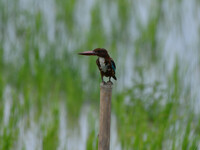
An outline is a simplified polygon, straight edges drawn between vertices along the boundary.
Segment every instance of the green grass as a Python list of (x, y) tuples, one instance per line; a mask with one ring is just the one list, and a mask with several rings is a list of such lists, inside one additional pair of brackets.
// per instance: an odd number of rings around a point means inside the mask
[[(196, 141), (199, 137), (198, 132), (194, 134), (191, 125), (197, 127), (199, 123), (195, 123), (193, 119), (194, 114), (186, 108), (190, 106), (184, 106), (184, 104), (181, 104), (177, 96), (176, 90), (172, 93), (167, 98), (163, 97), (167, 93), (171, 91), (171, 89), (161, 89), (162, 83), (156, 83), (152, 85), (146, 85), (142, 83), (135, 83), (134, 87), (125, 90), (116, 97), (114, 102), (113, 100), (114, 110), (118, 119), (118, 130), (123, 149), (161, 149), (167, 148), (162, 145), (168, 140), (174, 144), (179, 145), (184, 149), (192, 149), (192, 147), (198, 147)], [(177, 87), (177, 76), (176, 72), (177, 70), (177, 66), (175, 66), (173, 76), (173, 81), (169, 87)], [(181, 142), (174, 139), (174, 135), (178, 137), (182, 135), (184, 133), (184, 137)], [(145, 90), (150, 87), (154, 90), (150, 93), (146, 94)], [(124, 104), (124, 100), (128, 97), (130, 102), (128, 104)], [(193, 132), (193, 139), (189, 139), (189, 135)], [(178, 123), (180, 124), (179, 128), (176, 132), (176, 125)], [(160, 97), (155, 97), (156, 92), (160, 94)], [(165, 105), (161, 104), (165, 101)], [(174, 147), (175, 150), (179, 147)], [(173, 149), (170, 146), (169, 149)]]
[[(168, 149), (198, 149), (200, 126), (200, 120), (199, 115), (194, 112), (193, 108), (195, 104), (193, 104), (195, 98), (189, 86), (185, 87), (184, 83), (185, 77), (181, 68), (185, 68), (184, 64), (180, 63), (179, 56), (175, 57), (175, 62), (171, 72), (167, 72), (163, 67), (168, 65), (163, 63), (161, 54), (163, 50), (157, 38), (158, 27), (164, 15), (161, 8), (163, 1), (158, 0), (158, 5), (152, 6), (153, 12), (149, 12), (151, 17), (145, 27), (140, 24), (141, 21), (139, 16), (135, 16), (135, 20), (139, 35), (133, 44), (129, 37), (129, 32), (128, 28), (132, 14), (130, 10), (136, 7), (134, 2), (120, 0), (106, 3), (109, 9), (115, 2), (118, 9), (118, 21), (110, 20), (111, 24), (111, 34), (108, 38), (103, 27), (101, 14), (102, 8), (100, 7), (103, 2), (96, 2), (90, 12), (91, 22), (89, 31), (79, 31), (74, 15), (77, 1), (55, 1), (55, 41), (51, 43), (48, 39), (46, 18), (40, 9), (32, 14), (30, 10), (21, 10), (17, 1), (13, 4), (0, 1), (0, 40), (1, 38), (0, 47), (0, 149), (5, 150), (14, 149), (18, 144), (21, 129), (27, 131), (31, 128), (31, 124), (35, 123), (40, 134), (38, 136), (42, 141), (42, 148), (51, 150), (58, 148), (60, 143), (59, 139), (60, 121), (60, 103), (65, 104), (67, 120), (67, 130), (79, 130), (79, 121), (83, 105), (89, 105), (91, 111), (88, 115), (88, 135), (86, 141), (86, 150), (98, 149), (98, 129), (96, 126), (99, 118), (92, 115), (93, 112), (97, 113), (99, 104), (99, 91), (100, 75), (95, 63), (96, 58), (83, 57), (76, 55), (79, 51), (90, 50), (96, 47), (105, 47), (109, 49), (112, 57), (116, 60), (118, 81), (114, 85), (112, 105), (112, 111), (117, 120), (117, 133), (119, 141), (123, 150), (137, 149), (149, 149), (153, 150)], [(12, 50), (17, 52), (20, 56), (15, 59), (11, 58), (12, 54), (9, 55), (9, 61), (6, 61), (5, 56), (6, 50), (4, 45), (7, 41), (8, 36), (6, 30), (12, 18), (14, 21), (14, 33), (17, 39), (11, 44)], [(128, 50), (134, 50), (133, 65), (129, 70), (134, 72), (133, 81), (133, 85), (129, 87), (124, 86), (125, 74), (126, 56), (130, 54)], [(4, 91), (7, 86), (11, 87), (11, 92), (9, 96), (11, 97), (10, 117), (7, 125), (4, 124), (4, 106), (7, 99), (4, 95)], [(155, 68), (159, 74), (155, 81), (147, 82), (149, 77), (148, 74)], [(62, 42), (62, 32), (66, 34), (68, 40), (72, 40), (73, 46), (70, 48), (70, 41), (66, 41)], [(84, 66), (87, 79), (81, 74)], [(19, 17), (24, 17), (24, 23), (19, 22)], [(59, 28), (60, 23), (63, 25), (66, 32)], [(24, 126), (19, 126), (22, 120), (24, 120)], [(124, 52), (122, 57), (118, 49), (124, 47), (119, 50)], [(163, 75), (164, 81), (159, 78)], [(25, 150), (25, 145), (23, 142), (22, 146)], [(61, 52), (60, 58), (57, 54)], [(120, 86), (124, 88), (118, 90)], [(20, 47), (17, 47), (17, 41)]]

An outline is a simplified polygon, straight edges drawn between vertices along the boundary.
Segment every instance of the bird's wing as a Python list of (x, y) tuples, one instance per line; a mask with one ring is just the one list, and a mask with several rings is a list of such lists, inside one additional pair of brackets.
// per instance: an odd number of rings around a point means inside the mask
[(116, 70), (116, 68), (114, 60), (111, 58), (111, 64), (114, 71)]

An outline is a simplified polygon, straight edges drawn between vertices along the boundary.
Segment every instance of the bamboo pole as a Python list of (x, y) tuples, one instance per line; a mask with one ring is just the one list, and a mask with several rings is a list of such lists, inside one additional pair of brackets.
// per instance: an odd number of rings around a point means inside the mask
[(99, 124), (100, 128), (99, 131), (99, 135), (98, 150), (109, 150), (110, 144), (110, 131), (111, 113), (111, 105), (112, 87), (112, 82), (109, 82), (105, 83), (101, 83), (100, 86), (100, 119)]

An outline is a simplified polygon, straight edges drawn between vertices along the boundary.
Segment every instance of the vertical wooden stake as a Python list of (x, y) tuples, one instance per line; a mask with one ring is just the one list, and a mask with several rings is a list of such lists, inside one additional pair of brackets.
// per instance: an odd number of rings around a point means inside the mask
[(100, 118), (99, 127), (100, 125), (99, 133), (99, 137), (98, 150), (109, 150), (110, 144), (110, 131), (111, 113), (111, 105), (112, 87), (112, 83), (110, 82), (106, 82), (108, 83), (101, 83), (100, 86)]

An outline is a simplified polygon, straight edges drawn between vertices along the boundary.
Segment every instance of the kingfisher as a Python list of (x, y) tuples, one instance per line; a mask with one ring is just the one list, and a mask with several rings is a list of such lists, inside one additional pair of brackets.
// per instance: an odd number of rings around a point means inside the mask
[(109, 82), (111, 82), (111, 77), (116, 80), (117, 80), (116, 75), (115, 77), (116, 66), (114, 61), (109, 55), (106, 49), (102, 48), (97, 48), (91, 51), (87, 51), (79, 53), (77, 54), (81, 55), (94, 56), (98, 56), (97, 61), (96, 59), (96, 63), (99, 69), (101, 75), (101, 79), (104, 84), (106, 82), (103, 79), (104, 75), (105, 77), (109, 77)]

